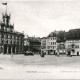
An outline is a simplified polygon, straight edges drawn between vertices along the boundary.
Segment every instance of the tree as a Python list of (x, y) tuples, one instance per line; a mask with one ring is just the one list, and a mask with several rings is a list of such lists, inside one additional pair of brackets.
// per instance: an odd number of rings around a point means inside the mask
[(80, 29), (71, 29), (73, 30), (69, 30), (69, 32), (67, 34), (67, 39), (70, 40), (79, 40), (80, 38)]
[(57, 41), (58, 43), (63, 42), (67, 41), (66, 40), (66, 35), (65, 31), (60, 31), (57, 36)]

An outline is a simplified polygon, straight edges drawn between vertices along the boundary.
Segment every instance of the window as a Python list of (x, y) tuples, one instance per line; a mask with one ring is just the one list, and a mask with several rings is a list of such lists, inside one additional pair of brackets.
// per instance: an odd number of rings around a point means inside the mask
[(5, 37), (3, 36), (5, 35), (1, 34), (1, 38)]
[(19, 35), (17, 38), (19, 39)]
[(8, 40), (5, 42), (8, 43)]
[(1, 34), (0, 32), (0, 36), (1, 38)]
[(8, 38), (8, 35), (6, 35), (6, 38)]
[[(23, 39), (21, 36), (21, 41)], [(45, 40), (44, 41), (45, 43)]]
[(14, 40), (16, 38), (15, 34), (14, 36)]
[(53, 39), (54, 41), (54, 36)]
[(6, 39), (4, 39), (4, 44), (6, 44)]
[(11, 34), (11, 38), (12, 40), (12, 36)]
[(12, 45), (12, 40), (11, 43)]
[(22, 41), (21, 44), (19, 45), (22, 45)]
[(52, 41), (51, 44), (52, 46)]
[(50, 47), (51, 46), (46, 47), (49, 49)]
[(0, 45), (1, 43), (1, 37), (0, 39)]
[(2, 43), (3, 45), (3, 41), (2, 39)]
[(56, 36), (55, 39), (56, 41)]
[(19, 41), (17, 43), (19, 46)]
[(4, 26), (1, 26), (1, 30), (4, 30)]
[(0, 24), (0, 28), (1, 30), (1, 26)]
[(12, 40), (12, 44), (14, 44), (14, 40)]
[(75, 45), (75, 48), (79, 48), (79, 45)]
[(13, 28), (11, 28), (10, 30), (12, 33), (13, 29)]
[(14, 43), (15, 45), (15, 40)]

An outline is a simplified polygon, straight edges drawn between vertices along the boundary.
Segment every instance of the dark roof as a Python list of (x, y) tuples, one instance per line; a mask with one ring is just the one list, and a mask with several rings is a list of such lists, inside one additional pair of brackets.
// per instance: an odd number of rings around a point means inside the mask
[(25, 35), (23, 33), (16, 31), (12, 32), (18, 35)]
[(47, 39), (47, 37), (43, 37), (40, 39)]
[(40, 42), (42, 40), (40, 38), (32, 37), (28, 37), (28, 41), (33, 42)]
[(53, 31), (55, 32), (51, 32), (48, 36), (49, 37), (56, 37), (59, 32), (60, 31)]

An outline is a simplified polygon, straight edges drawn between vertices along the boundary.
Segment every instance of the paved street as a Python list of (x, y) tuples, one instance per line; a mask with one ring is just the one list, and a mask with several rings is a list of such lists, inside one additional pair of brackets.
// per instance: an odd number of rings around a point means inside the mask
[(14, 55), (12, 59), (11, 55), (0, 55), (0, 79), (16, 79), (25, 80), (23, 79), (28, 80), (44, 80), (49, 79), (47, 80), (54, 79), (66, 79), (64, 78), (69, 79), (80, 79), (79, 74), (80, 76), (80, 56), (75, 56), (71, 57), (63, 56), (58, 57), (53, 55), (47, 55), (43, 58), (39, 56), (41, 55), (28, 56), (20, 55)]

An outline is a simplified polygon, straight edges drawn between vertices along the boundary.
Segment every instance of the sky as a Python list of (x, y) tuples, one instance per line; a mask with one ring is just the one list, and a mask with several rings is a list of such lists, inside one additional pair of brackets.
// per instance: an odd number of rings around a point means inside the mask
[[(76, 0), (71, 1), (71, 0), (66, 1), (62, 0), (61, 2), (61, 0), (47, 1), (44, 0), (44, 1), (37, 0), (33, 1), (35, 0), (28, 1), (30, 0), (24, 1), (25, 0), (20, 1), (20, 0), (15, 1), (15, 0), (13, 1), (7, 0), (7, 10), (8, 14), (11, 14), (11, 21), (12, 25), (14, 22), (14, 28), (15, 30), (21, 32), (25, 32), (23, 33), (29, 36), (42, 37), (48, 36), (49, 34), (50, 33), (56, 30), (56, 31), (63, 30), (67, 31), (71, 29), (80, 28), (80, 0), (74, 1)], [(0, 22), (2, 19), (2, 13), (5, 12), (6, 8), (6, 6), (1, 4), (6, 1), (0, 1), (1, 5), (0, 3)]]

